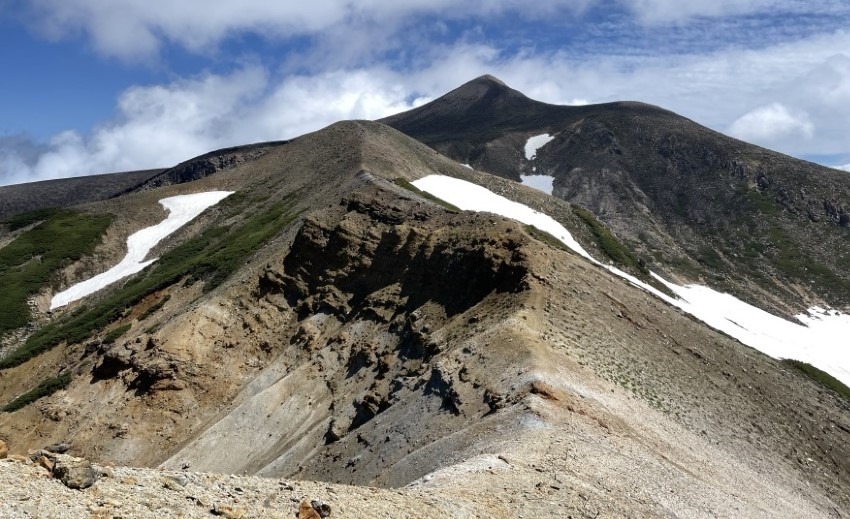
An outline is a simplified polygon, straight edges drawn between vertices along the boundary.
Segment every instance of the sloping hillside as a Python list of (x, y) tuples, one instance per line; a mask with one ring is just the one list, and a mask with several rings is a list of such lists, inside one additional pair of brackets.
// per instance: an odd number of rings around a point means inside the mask
[[(613, 516), (618, 517), (772, 517), (827, 516), (850, 509), (850, 403), (785, 362), (772, 359), (703, 324), (571, 250), (549, 234), (501, 216), (458, 210), (410, 184), (432, 174), (463, 178), (556, 218), (592, 256), (650, 279), (627, 245), (566, 202), (509, 180), (470, 169), (380, 122), (341, 122), (197, 178), (176, 178), (73, 210), (112, 217), (99, 246), (67, 264), (31, 298), (32, 321), (5, 338), (7, 347), (0, 361), (0, 434), (14, 454), (67, 441), (72, 453), (104, 463), (327, 481), (322, 499), (354, 513), (374, 513), (392, 502), (401, 517)], [(171, 196), (209, 191), (235, 192), (154, 247), (157, 260), (140, 273), (48, 314), (49, 296), (119, 262), (128, 236), (165, 218), (157, 201)], [(130, 490), (113, 481), (100, 485), (108, 495), (159, 503), (149, 472), (118, 470), (146, 482)], [(242, 508), (259, 517), (271, 508), (263, 481), (244, 479)], [(211, 495), (201, 484), (215, 477), (192, 473), (178, 492)], [(338, 483), (404, 489), (395, 491), (342, 487)], [(5, 229), (11, 245), (23, 231)], [(379, 506), (362, 505), (363, 496), (373, 496)], [(186, 511), (166, 498), (165, 510)], [(320, 488), (303, 484), (314, 496)]]
[[(654, 269), (680, 281), (699, 281), (781, 314), (791, 315), (815, 304), (846, 308), (850, 301), (850, 212), (850, 177), (846, 173), (808, 163), (721, 135), (671, 112), (642, 103), (624, 102), (574, 107), (550, 105), (531, 100), (492, 77), (483, 76), (422, 107), (382, 120), (461, 163), (516, 181), (523, 175), (548, 175), (554, 177), (553, 195), (584, 207), (608, 226)], [(552, 137), (530, 161), (523, 150), (530, 137), (547, 134)]]

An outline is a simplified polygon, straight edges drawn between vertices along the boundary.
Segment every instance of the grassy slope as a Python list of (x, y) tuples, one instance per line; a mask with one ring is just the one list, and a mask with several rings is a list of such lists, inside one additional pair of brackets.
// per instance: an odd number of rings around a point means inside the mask
[(32, 318), (27, 299), (48, 283), (59, 268), (93, 252), (113, 218), (111, 215), (94, 215), (62, 210), (40, 210), (13, 218), (5, 224), (12, 230), (23, 228), (39, 221), (43, 221), (0, 250), (0, 306), (0, 334), (27, 325)]
[(67, 372), (60, 375), (43, 380), (36, 387), (11, 401), (0, 409), (0, 411), (10, 413), (18, 410), (41, 398), (48, 396), (68, 386), (72, 378), (71, 373)]
[[(0, 369), (14, 367), (64, 342), (72, 344), (84, 341), (120, 317), (145, 297), (185, 279), (189, 282), (204, 281), (204, 290), (209, 291), (222, 283), (254, 252), (296, 218), (300, 212), (295, 210), (296, 199), (293, 195), (248, 219), (245, 223), (235, 228), (223, 227), (213, 227), (166, 253), (153, 265), (89, 308), (83, 307), (69, 316), (42, 328), (29, 337), (25, 344), (0, 361)], [(240, 207), (231, 205), (232, 211), (237, 211)]]

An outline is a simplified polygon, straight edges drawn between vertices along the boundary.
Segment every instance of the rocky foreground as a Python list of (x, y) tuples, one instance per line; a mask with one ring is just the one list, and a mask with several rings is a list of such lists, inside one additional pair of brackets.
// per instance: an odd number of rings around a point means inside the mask
[(422, 501), (409, 493), (306, 482), (291, 482), (275, 479), (136, 468), (101, 466), (76, 457), (42, 450), (23, 455), (5, 456), (6, 448), (3, 444), (0, 448), (0, 505), (0, 517), (9, 518), (159, 518), (168, 517), (281, 518), (318, 519), (331, 516), (346, 517), (438, 517), (437, 506), (431, 514), (425, 508), (415, 512), (405, 511), (410, 502)]

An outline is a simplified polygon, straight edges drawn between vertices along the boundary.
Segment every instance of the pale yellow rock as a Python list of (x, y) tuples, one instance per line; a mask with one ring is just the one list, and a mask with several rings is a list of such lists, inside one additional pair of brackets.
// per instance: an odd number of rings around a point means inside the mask
[(298, 515), (298, 519), (321, 519), (321, 516), (319, 514), (311, 505), (307, 500), (304, 500), (300, 503)]
[(227, 519), (243, 519), (246, 517), (247, 511), (243, 508), (236, 507), (229, 505), (215, 505), (213, 512), (216, 515), (223, 517)]

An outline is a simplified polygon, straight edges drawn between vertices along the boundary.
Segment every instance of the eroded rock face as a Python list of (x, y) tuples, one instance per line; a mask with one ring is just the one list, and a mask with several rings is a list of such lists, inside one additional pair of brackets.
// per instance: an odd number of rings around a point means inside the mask
[(430, 300), (444, 307), (447, 317), (464, 312), (493, 292), (518, 292), (523, 290), (526, 272), (518, 236), (500, 236), (474, 228), (461, 217), (456, 223), (434, 216), (441, 210), (420, 204), (406, 203), (402, 200), (382, 200), (382, 194), (357, 193), (342, 202), (345, 212), (337, 220), (330, 212), (306, 220), (284, 262), (287, 281), (282, 289), (288, 301), (296, 306), (301, 317), (324, 311), (343, 319), (365, 317), (385, 322), (402, 312), (410, 312)]
[[(313, 403), (313, 417), (320, 406), (327, 405), (326, 419), (318, 421), (320, 448), (308, 463), (288, 461), (279, 474), (293, 470), (307, 477), (323, 477), (350, 482), (370, 482), (384, 471), (378, 467), (405, 458), (413, 443), (426, 444), (494, 410), (486, 395), (496, 393), (484, 379), (490, 378), (475, 367), (469, 376), (459, 374), (463, 337), (486, 328), (479, 318), (464, 316), (491, 299), (522, 297), (528, 286), (529, 265), (526, 257), (529, 238), (516, 223), (485, 215), (457, 214), (384, 189), (367, 189), (350, 194), (340, 205), (307, 218), (294, 240), (289, 254), (278, 264), (270, 264), (257, 280), (257, 296), (279, 307), (292, 309), (297, 320), (289, 345), (321, 364), (321, 378), (330, 391), (328, 403)], [(403, 479), (389, 477), (390, 484), (401, 484), (423, 474), (413, 473)], [(488, 319), (499, 319), (500, 311), (487, 311)], [(388, 430), (397, 419), (405, 424)]]

